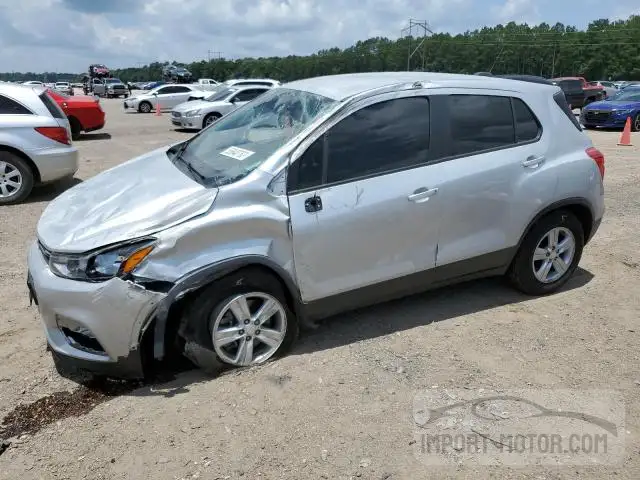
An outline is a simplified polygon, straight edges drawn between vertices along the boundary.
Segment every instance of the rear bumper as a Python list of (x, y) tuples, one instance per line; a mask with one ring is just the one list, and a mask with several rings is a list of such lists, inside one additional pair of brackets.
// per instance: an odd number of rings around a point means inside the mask
[(40, 181), (43, 183), (54, 181), (74, 175), (78, 169), (78, 159), (79, 155), (76, 147), (68, 146), (69, 147), (51, 148), (27, 152), (38, 170), (40, 177)]

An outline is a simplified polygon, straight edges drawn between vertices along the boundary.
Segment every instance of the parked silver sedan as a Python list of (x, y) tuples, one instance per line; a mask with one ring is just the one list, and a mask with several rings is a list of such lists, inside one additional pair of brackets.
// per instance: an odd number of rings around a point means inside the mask
[(128, 98), (124, 100), (124, 106), (125, 110), (130, 109), (143, 113), (149, 113), (159, 105), (161, 111), (169, 111), (177, 105), (187, 100), (191, 94), (201, 90), (199, 85), (167, 84), (155, 88), (147, 92), (142, 92), (139, 94)]
[(72, 144), (70, 127), (66, 116), (42, 86), (3, 84), (0, 87), (0, 205), (19, 203), (27, 197), (35, 184), (51, 182), (74, 175), (78, 168), (78, 151)]
[(180, 128), (191, 129), (201, 129), (207, 127), (218, 119), (271, 89), (271, 87), (259, 85), (251, 85), (253, 86), (231, 87), (221, 88), (202, 100), (188, 101), (177, 106), (172, 110), (170, 119), (173, 125)]

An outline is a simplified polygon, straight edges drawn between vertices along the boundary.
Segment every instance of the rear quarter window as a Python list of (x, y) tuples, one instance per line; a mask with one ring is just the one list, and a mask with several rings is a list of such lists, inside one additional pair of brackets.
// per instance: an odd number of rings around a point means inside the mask
[(41, 100), (47, 109), (55, 119), (64, 119), (65, 115), (52, 98), (45, 92), (39, 95), (40, 100)]
[(25, 115), (32, 114), (32, 112), (24, 106), (18, 102), (14, 100), (3, 95), (0, 95), (0, 115)]
[(567, 103), (566, 98), (563, 92), (558, 92), (553, 95), (554, 101), (567, 117), (579, 131), (583, 131), (581, 127), (575, 116)]

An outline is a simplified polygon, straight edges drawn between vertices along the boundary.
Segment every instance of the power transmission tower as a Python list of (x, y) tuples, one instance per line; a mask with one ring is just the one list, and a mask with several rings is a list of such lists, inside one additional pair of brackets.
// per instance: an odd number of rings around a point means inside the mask
[(210, 50), (207, 51), (208, 57), (208, 62), (210, 62), (212, 58), (212, 54), (214, 56), (217, 56), (217, 59), (220, 60), (222, 52), (218, 52)]
[[(431, 29), (427, 21), (418, 21), (410, 18), (409, 21), (409, 25), (401, 30), (400, 38), (408, 38), (407, 71), (411, 71), (411, 60), (417, 52), (419, 56), (419, 68), (424, 71), (426, 67), (427, 52), (426, 49), (426, 38), (434, 33)], [(414, 43), (414, 38), (417, 41)]]

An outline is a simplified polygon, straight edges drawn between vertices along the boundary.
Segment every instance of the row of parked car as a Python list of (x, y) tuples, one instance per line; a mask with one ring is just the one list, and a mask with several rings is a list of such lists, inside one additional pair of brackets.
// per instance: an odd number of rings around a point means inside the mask
[(35, 185), (53, 182), (72, 177), (78, 169), (78, 151), (71, 141), (79, 138), (81, 132), (88, 132), (102, 129), (105, 124), (105, 114), (98, 99), (92, 96), (72, 96), (42, 85), (30, 84), (21, 85), (4, 83), (0, 85), (0, 205), (19, 203), (27, 198)]

